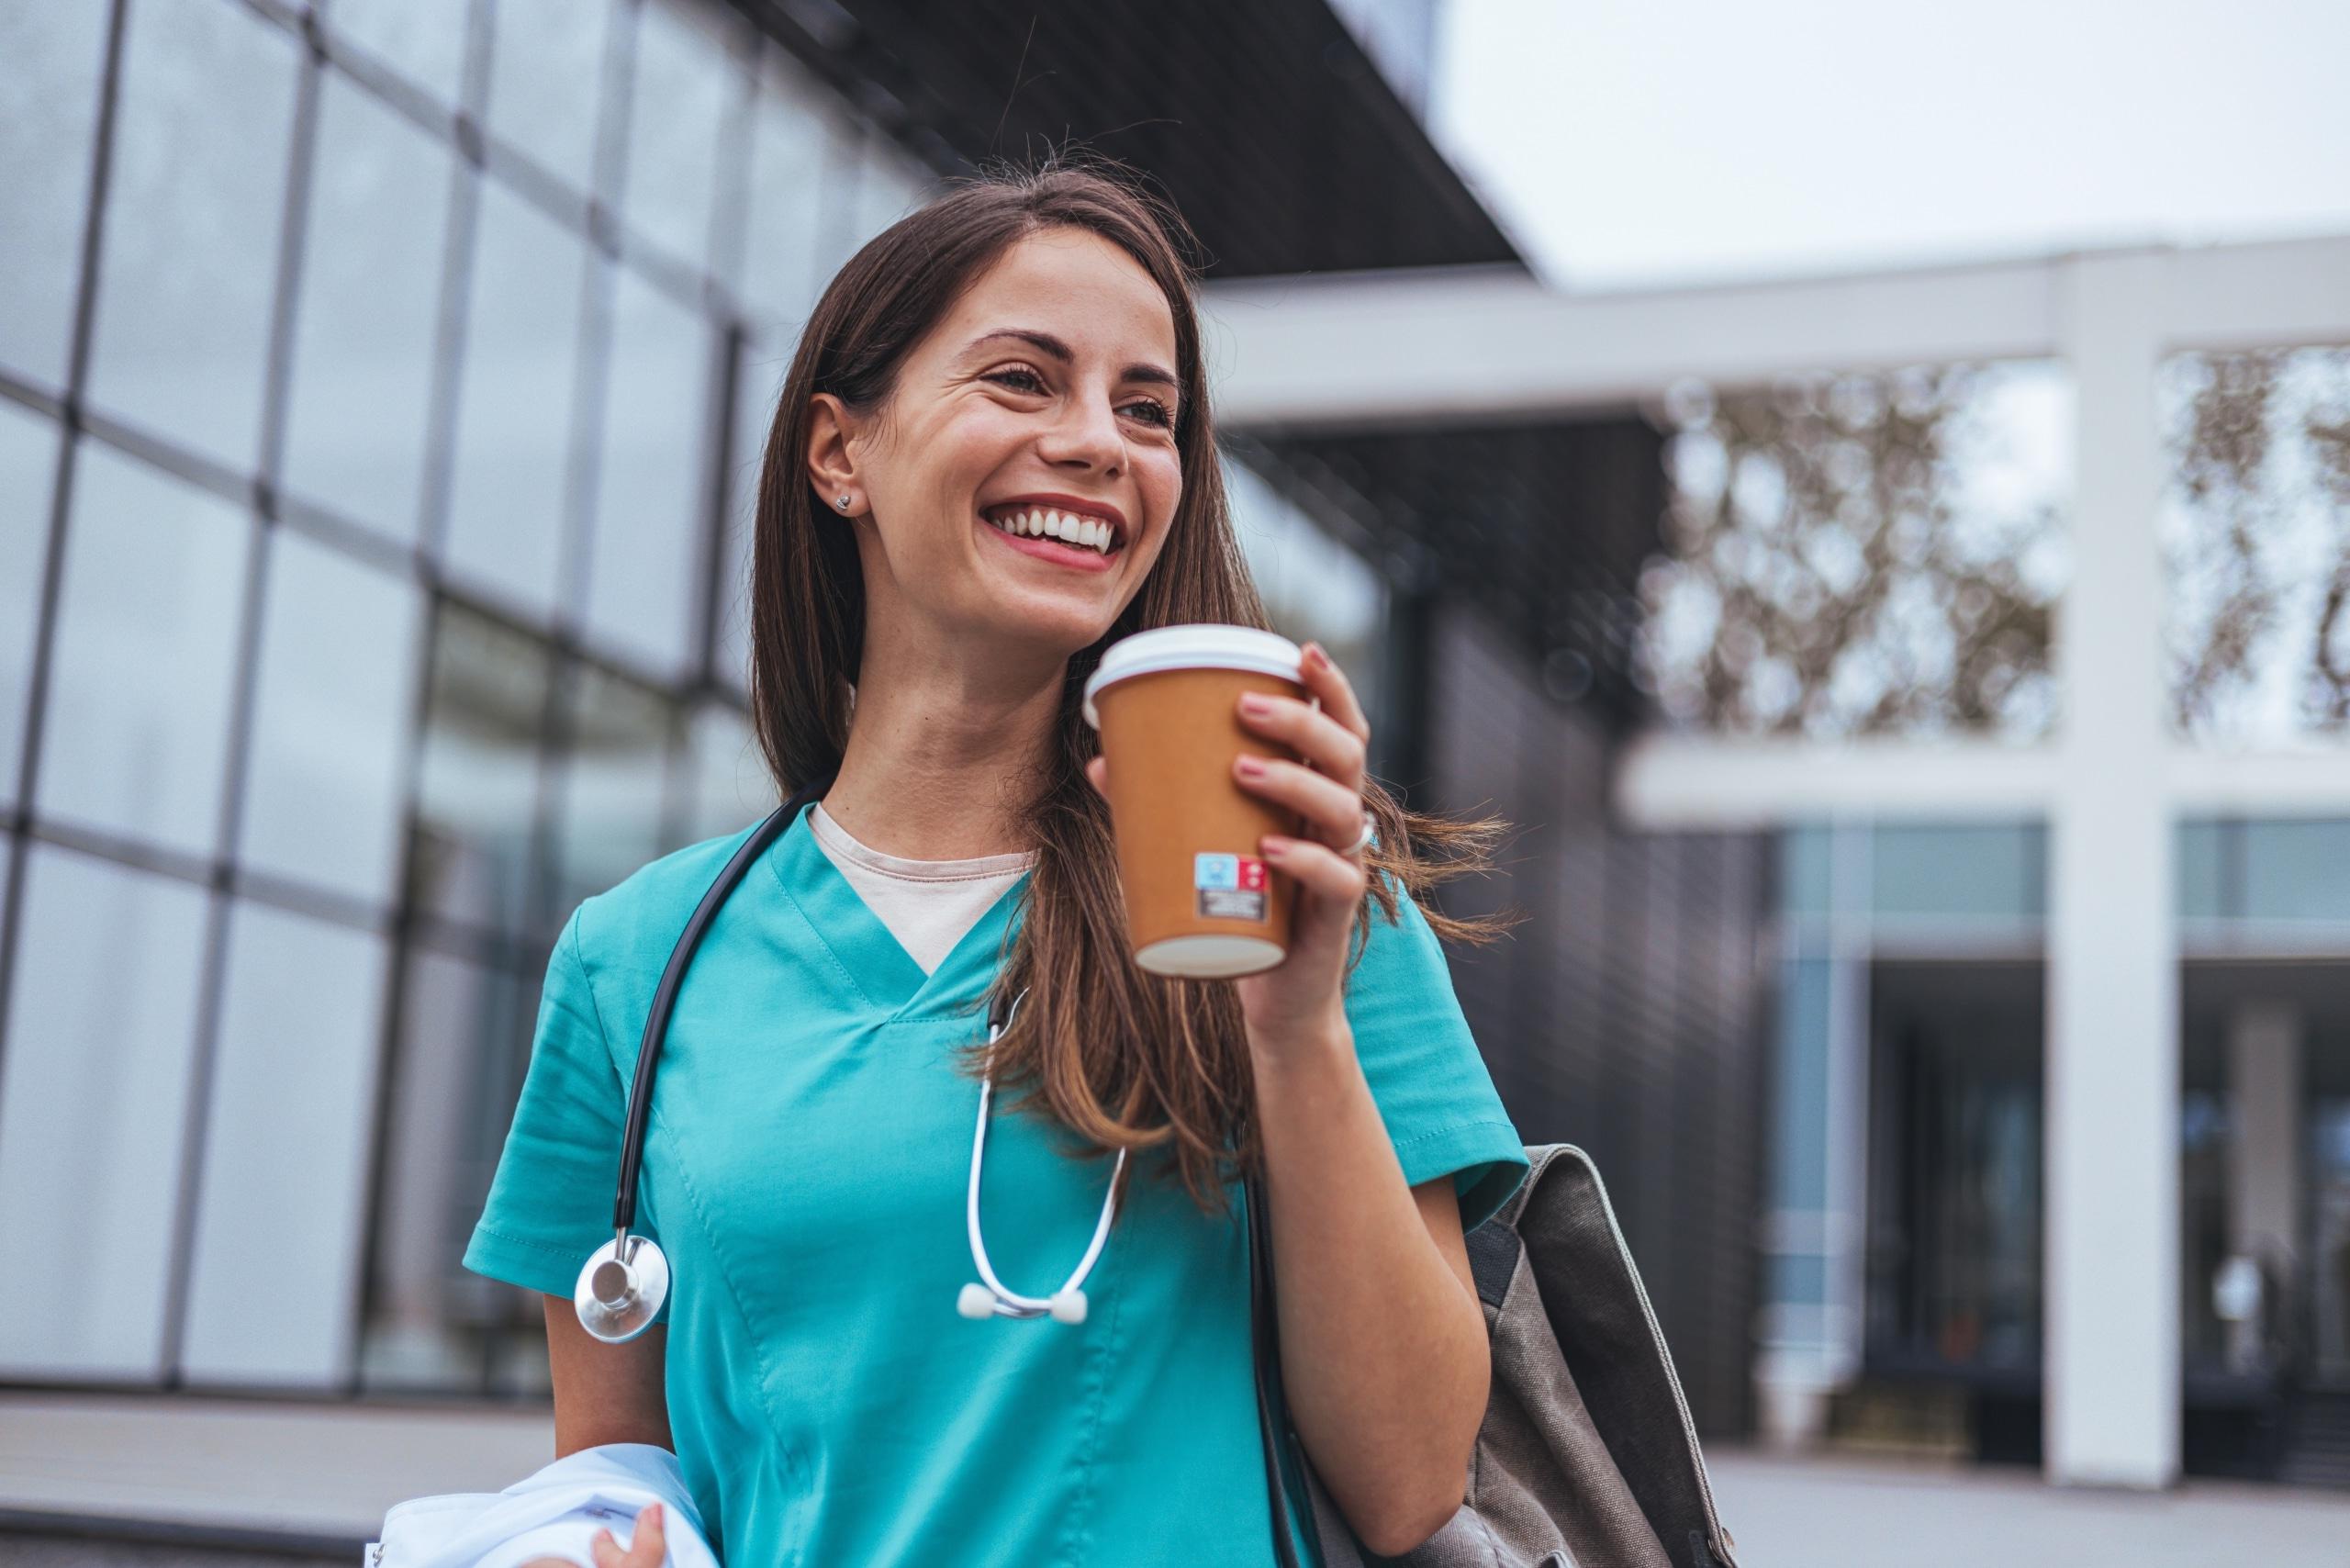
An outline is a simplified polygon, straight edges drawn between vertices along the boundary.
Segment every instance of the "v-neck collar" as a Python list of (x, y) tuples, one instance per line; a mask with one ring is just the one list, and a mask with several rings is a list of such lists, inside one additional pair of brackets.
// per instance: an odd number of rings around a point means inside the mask
[(1033, 872), (1023, 870), (927, 975), (816, 842), (809, 819), (811, 801), (787, 826), (764, 857), (784, 892), (840, 965), (849, 984), (875, 1009), (888, 1013), (890, 1020), (951, 1016), (958, 1001), (968, 1003), (990, 981), (1004, 958), (1013, 917)]

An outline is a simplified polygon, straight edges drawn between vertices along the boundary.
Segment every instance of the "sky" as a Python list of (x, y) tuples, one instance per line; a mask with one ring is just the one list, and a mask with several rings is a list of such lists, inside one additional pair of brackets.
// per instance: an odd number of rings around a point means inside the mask
[(2350, 0), (1444, 0), (1429, 129), (1541, 274), (1559, 287), (1594, 290), (1788, 276), (2136, 243), (2350, 232)]

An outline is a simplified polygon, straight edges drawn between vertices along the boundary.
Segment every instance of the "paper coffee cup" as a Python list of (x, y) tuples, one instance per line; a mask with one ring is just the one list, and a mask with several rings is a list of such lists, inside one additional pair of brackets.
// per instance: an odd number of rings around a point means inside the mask
[(1232, 774), (1235, 758), (1243, 752), (1296, 757), (1296, 753), (1242, 726), (1237, 700), (1248, 690), (1305, 699), (1300, 647), (1278, 634), (1244, 626), (1196, 622), (1140, 632), (1111, 645), (1084, 688), (1083, 716), (1100, 731), (1133, 954), (1138, 966), (1154, 973), (1190, 978), (1231, 978), (1261, 971), (1281, 963), (1289, 946), (1294, 883), (1274, 872), (1259, 853), (1262, 835), (1300, 834), (1298, 814), (1244, 790)]

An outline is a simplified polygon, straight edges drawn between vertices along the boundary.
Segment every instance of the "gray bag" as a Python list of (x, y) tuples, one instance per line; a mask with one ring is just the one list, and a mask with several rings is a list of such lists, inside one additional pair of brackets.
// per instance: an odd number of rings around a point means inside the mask
[(1285, 1447), (1312, 1499), (1309, 1522), (1326, 1568), (1360, 1568), (1385, 1562), (1437, 1568), (1736, 1568), (1732, 1540), (1717, 1516), (1695, 1431), (1663, 1337), (1593, 1162), (1579, 1148), (1560, 1144), (1528, 1147), (1531, 1170), (1508, 1204), (1466, 1238), (1470, 1260), (1488, 1325), (1494, 1360), (1490, 1396), (1474, 1452), (1467, 1502), (1442, 1529), (1400, 1559), (1375, 1558), (1357, 1542), (1297, 1446), (1281, 1395), (1270, 1250), (1260, 1186), (1249, 1182), (1251, 1271), (1259, 1404), (1278, 1562), (1296, 1568), (1276, 1452)]

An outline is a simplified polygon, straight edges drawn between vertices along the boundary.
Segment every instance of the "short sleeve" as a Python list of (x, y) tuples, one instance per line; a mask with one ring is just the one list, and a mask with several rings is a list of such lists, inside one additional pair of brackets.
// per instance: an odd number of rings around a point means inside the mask
[(568, 1298), (588, 1255), (611, 1238), (611, 1206), (625, 1119), (625, 1091), (603, 1034), (579, 941), (583, 904), (568, 920), (550, 956), (525, 1078), (485, 1206), (462, 1261), (468, 1270), (534, 1291)]
[(1464, 1229), (1472, 1229), (1503, 1206), (1529, 1166), (1522, 1141), (1501, 1103), (1458, 1002), (1440, 943), (1419, 907), (1384, 870), (1380, 872), (1396, 896), (1398, 923), (1391, 925), (1373, 902), (1360, 960), (1347, 979), (1345, 1007), (1358, 1058), (1408, 1182), (1413, 1186), (1450, 1173), (1460, 1197)]

